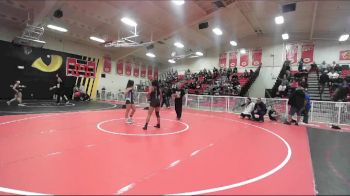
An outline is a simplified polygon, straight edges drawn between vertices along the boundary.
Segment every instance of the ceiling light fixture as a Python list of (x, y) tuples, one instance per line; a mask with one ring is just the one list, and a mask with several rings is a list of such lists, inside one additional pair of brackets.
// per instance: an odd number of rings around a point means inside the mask
[(121, 20), (122, 22), (130, 26), (136, 27), (137, 25), (137, 23), (131, 19), (127, 18), (128, 17), (123, 17)]
[(284, 17), (282, 16), (279, 16), (275, 17), (275, 23), (278, 24), (283, 24), (284, 22)]
[(201, 52), (197, 51), (195, 54), (198, 56), (202, 56), (205, 55)]
[(284, 33), (283, 35), (282, 33), (282, 39), (284, 40), (288, 40), (289, 38), (289, 34), (288, 33)]
[(230, 44), (233, 46), (237, 46), (237, 42), (235, 41), (230, 41)]
[(349, 37), (349, 34), (344, 34), (339, 37), (339, 41), (342, 42), (347, 41)]
[(154, 54), (150, 52), (149, 52), (145, 54), (147, 55), (146, 56), (153, 58), (157, 57), (154, 55), (156, 54)]
[(218, 28), (214, 28), (212, 31), (217, 35), (222, 35), (223, 34), (222, 30)]
[(241, 49), (240, 52), (242, 54), (246, 54), (246, 50), (245, 49)]
[(57, 26), (49, 24), (50, 25), (47, 25), (48, 28), (62, 32), (67, 32), (68, 30), (62, 27)]
[(184, 45), (183, 44), (179, 42), (175, 42), (174, 45), (179, 48), (184, 48)]
[(90, 40), (91, 40), (101, 43), (105, 43), (105, 40), (102, 39), (97, 37), (91, 36), (90, 35)]
[(177, 5), (182, 5), (186, 2), (183, 0), (173, 0), (172, 2)]
[(169, 59), (168, 62), (173, 64), (177, 62), (176, 61), (172, 59)]

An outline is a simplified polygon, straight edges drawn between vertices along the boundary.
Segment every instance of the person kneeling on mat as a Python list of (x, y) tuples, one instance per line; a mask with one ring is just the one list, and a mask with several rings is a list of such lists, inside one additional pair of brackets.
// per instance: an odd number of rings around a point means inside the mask
[(179, 84), (173, 91), (173, 95), (175, 104), (175, 110), (177, 115), (177, 119), (180, 120), (182, 115), (182, 103), (183, 97), (185, 94), (184, 90), (179, 88)]
[[(253, 120), (261, 122), (264, 122), (264, 115), (265, 115), (267, 111), (266, 106), (261, 100), (261, 98), (258, 98), (256, 103), (254, 109), (251, 114), (253, 119)], [(259, 117), (257, 118), (255, 117), (256, 113)]]
[(157, 118), (157, 125), (156, 125), (153, 127), (160, 128), (160, 116), (159, 112), (160, 110), (160, 106), (162, 95), (162, 93), (160, 89), (159, 84), (157, 80), (153, 80), (152, 82), (152, 86), (150, 86), (148, 92), (150, 103), (150, 104), (147, 117), (146, 120), (146, 122), (143, 128), (143, 130), (147, 130), (148, 124), (150, 120), (150, 118), (154, 110)]
[(278, 115), (278, 114), (274, 109), (272, 106), (267, 107), (269, 108), (269, 110), (268, 115), (270, 120), (273, 121), (277, 121)]
[(241, 118), (245, 119), (243, 118), (247, 117), (250, 119), (251, 119), (251, 114), (254, 109), (255, 103), (254, 103), (250, 100), (252, 99), (248, 97), (246, 100), (246, 103), (242, 104), (241, 107), (244, 107), (245, 105), (244, 111), (240, 114)]

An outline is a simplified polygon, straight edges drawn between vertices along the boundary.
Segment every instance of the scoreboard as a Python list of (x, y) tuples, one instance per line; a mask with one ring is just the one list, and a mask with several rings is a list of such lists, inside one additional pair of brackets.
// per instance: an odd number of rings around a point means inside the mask
[(95, 78), (96, 76), (96, 62), (94, 61), (88, 61), (74, 58), (68, 57), (67, 56), (66, 63), (66, 75), (69, 76), (81, 77), (88, 78)]

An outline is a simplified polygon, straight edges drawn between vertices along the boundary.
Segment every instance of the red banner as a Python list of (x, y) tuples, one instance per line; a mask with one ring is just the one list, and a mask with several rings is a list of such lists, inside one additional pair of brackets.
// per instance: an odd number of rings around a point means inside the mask
[(261, 64), (262, 60), (262, 49), (255, 49), (257, 50), (253, 50), (252, 53), (252, 64), (253, 66), (257, 66)]
[(229, 65), (230, 67), (234, 67), (237, 66), (238, 54), (238, 52), (233, 52), (231, 53), (230, 54), (229, 61)]
[(301, 59), (302, 57), (304, 62), (306, 64), (311, 64), (313, 62), (314, 52), (314, 44), (303, 44), (302, 47)]
[(132, 72), (132, 66), (130, 61), (127, 61), (125, 65), (125, 75), (130, 76)]
[(149, 79), (152, 80), (153, 78), (153, 69), (152, 65), (149, 65), (148, 68), (147, 74)]
[(339, 60), (350, 60), (350, 50), (343, 50), (345, 51), (340, 51), (340, 55)]
[(249, 61), (249, 55), (248, 51), (244, 54), (241, 53), (240, 56), (240, 66), (244, 67), (248, 65)]
[(228, 53), (222, 53), (221, 55), (220, 53), (219, 62), (219, 66), (222, 67), (226, 67), (226, 60), (227, 56), (226, 58), (227, 54)]
[(154, 69), (154, 79), (157, 80), (158, 80), (158, 69), (157, 65)]
[(104, 62), (103, 71), (106, 73), (110, 73), (111, 71), (112, 66), (111, 59), (110, 57), (106, 56), (104, 58)]
[(286, 49), (286, 59), (290, 61), (292, 63), (290, 64), (295, 64), (297, 63), (297, 59), (298, 45), (296, 44), (287, 44)]
[(134, 64), (133, 75), (135, 77), (139, 77), (139, 71), (140, 73), (139, 66), (138, 64)]
[(145, 78), (146, 76), (146, 65), (143, 64), (141, 67), (141, 77)]
[(117, 70), (117, 74), (122, 75), (123, 75), (123, 64), (124, 66), (123, 60), (119, 60), (117, 63), (116, 67), (117, 66), (116, 72)]

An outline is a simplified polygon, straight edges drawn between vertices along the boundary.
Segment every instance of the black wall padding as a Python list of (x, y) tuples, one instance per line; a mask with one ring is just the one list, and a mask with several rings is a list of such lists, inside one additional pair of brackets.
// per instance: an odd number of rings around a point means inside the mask
[[(57, 51), (39, 48), (33, 48), (31, 54), (25, 55), (21, 46), (16, 46), (9, 42), (0, 41), (0, 65), (1, 69), (0, 74), (0, 99), (8, 99), (13, 97), (13, 90), (9, 87), (17, 80), (21, 80), (22, 83), (28, 87), (23, 90), (23, 99), (30, 99), (32, 93), (34, 99), (51, 99), (53, 92), (49, 91), (49, 87), (55, 85), (56, 81), (55, 74), (59, 73), (64, 82), (68, 98), (72, 95), (72, 90), (75, 84), (76, 77), (66, 77), (66, 58), (71, 57), (81, 59), (81, 56)], [(50, 59), (46, 55), (60, 55), (63, 60), (62, 65), (58, 71), (50, 73), (40, 71), (30, 65), (38, 58), (41, 57), (46, 64), (50, 64)], [(23, 70), (18, 69), (17, 66), (24, 66)]]

